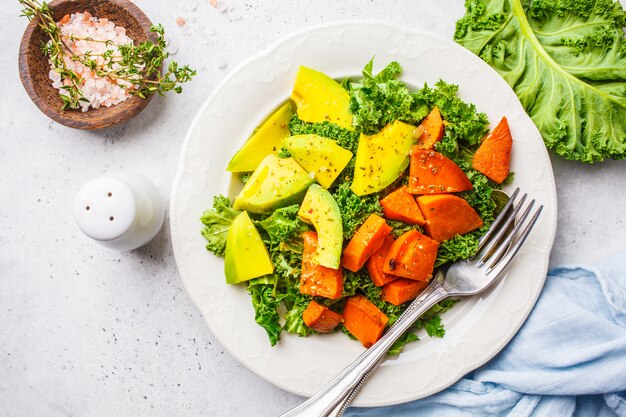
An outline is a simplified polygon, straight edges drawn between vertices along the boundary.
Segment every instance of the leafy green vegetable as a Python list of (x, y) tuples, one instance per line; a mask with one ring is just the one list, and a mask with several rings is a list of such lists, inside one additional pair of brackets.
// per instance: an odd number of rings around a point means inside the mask
[(248, 172), (239, 174), (240, 179), (244, 184), (247, 183), (250, 178), (252, 174), (252, 172)]
[(278, 245), (282, 242), (286, 242), (310, 229), (308, 225), (301, 220), (298, 215), (299, 205), (293, 205), (275, 210), (272, 214), (261, 221), (257, 222), (267, 233), (272, 246)]
[(287, 148), (283, 147), (281, 147), (278, 152), (278, 157), (281, 158), (288, 158), (292, 155), (291, 154)]
[(426, 85), (416, 93), (417, 100), (424, 103), (430, 108), (437, 106), (441, 112), (442, 118), (446, 121), (445, 134), (441, 141), (436, 144), (436, 150), (450, 157), (455, 157), (459, 150), (459, 143), (468, 146), (478, 145), (480, 141), (488, 131), (489, 122), (485, 114), (477, 112), (475, 105), (465, 102), (458, 97), (458, 85), (449, 84), (442, 80), (438, 80), (433, 89)]
[(304, 322), (302, 314), (308, 305), (311, 299), (311, 297), (300, 294), (295, 294), (285, 303), (288, 309), (285, 315), (285, 323), (282, 329), (289, 333), (295, 333), (302, 337), (308, 336), (313, 331)]
[(412, 124), (416, 124), (428, 114), (428, 107), (423, 103), (418, 101), (403, 82), (396, 78), (401, 74), (402, 69), (399, 63), (394, 61), (389, 64), (377, 75), (373, 76), (373, 58), (362, 70), (363, 77), (357, 82), (345, 83), (349, 86), (350, 96), (350, 110), (353, 115), (353, 124), (360, 131), (366, 134), (374, 134), (388, 123), (398, 120)]
[(392, 220), (386, 219), (386, 222), (392, 229), (391, 233), (394, 239), (399, 237), (404, 233), (411, 230), (417, 230), (421, 233), (424, 233), (424, 229), (417, 225), (410, 225), (398, 220)]
[(301, 120), (296, 113), (289, 122), (289, 128), (292, 135), (309, 134), (316, 134), (323, 137), (336, 140), (337, 144), (350, 151), (355, 154), (358, 146), (359, 132), (350, 131), (330, 122), (326, 121), (319, 123), (309, 123)]
[(200, 220), (205, 225), (201, 232), (208, 242), (205, 248), (218, 256), (224, 256), (228, 231), (234, 219), (240, 212), (232, 208), (230, 200), (224, 196), (220, 195), (214, 197), (212, 209), (205, 211), (202, 215)]
[(539, 129), (547, 146), (566, 158), (590, 163), (608, 158), (621, 159), (626, 157), (626, 42), (623, 29), (626, 24), (626, 14), (618, 1), (610, 0), (593, 1), (587, 0), (560, 1), (556, 0), (466, 0), (466, 15), (457, 22), (454, 37), (456, 41), (478, 55), (498, 71), (514, 89), (524, 107)]
[(255, 312), (255, 322), (265, 329), (268, 335), (271, 345), (274, 346), (280, 338), (280, 334), (282, 329), (280, 323), (280, 317), (278, 313), (279, 301), (274, 294), (274, 287), (277, 279), (275, 275), (272, 275), (249, 280), (247, 290), (251, 296), (252, 302)]
[(342, 219), (344, 239), (349, 240), (354, 234), (360, 225), (373, 213), (382, 215), (382, 207), (379, 202), (379, 197), (377, 193), (359, 197), (351, 190), (349, 182), (343, 182), (338, 186), (333, 194), (332, 194), (340, 210)]

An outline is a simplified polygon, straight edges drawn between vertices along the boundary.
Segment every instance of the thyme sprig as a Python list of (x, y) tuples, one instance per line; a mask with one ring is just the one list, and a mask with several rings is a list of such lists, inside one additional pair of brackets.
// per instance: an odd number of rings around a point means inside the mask
[(157, 36), (155, 42), (147, 41), (137, 44), (131, 43), (118, 45), (109, 40), (105, 41), (69, 36), (72, 42), (80, 40), (104, 43), (108, 46), (117, 46), (117, 54), (111, 48), (100, 54), (85, 53), (78, 54), (64, 41), (48, 3), (35, 0), (18, 0), (23, 7), (22, 15), (29, 19), (39, 18), (38, 26), (49, 38), (48, 42), (43, 42), (41, 48), (44, 54), (49, 57), (53, 70), (59, 73), (65, 85), (59, 87), (67, 93), (60, 95), (63, 104), (62, 109), (78, 109), (81, 101), (87, 101), (83, 95), (80, 87), (84, 80), (66, 65), (65, 57), (86, 67), (97, 76), (112, 80), (129, 93), (144, 99), (155, 93), (162, 95), (167, 91), (182, 92), (182, 84), (189, 81), (197, 72), (186, 65), (182, 66), (173, 61), (169, 63), (165, 72), (160, 71), (163, 63), (169, 56), (165, 39), (163, 26), (159, 24), (151, 27), (149, 31)]

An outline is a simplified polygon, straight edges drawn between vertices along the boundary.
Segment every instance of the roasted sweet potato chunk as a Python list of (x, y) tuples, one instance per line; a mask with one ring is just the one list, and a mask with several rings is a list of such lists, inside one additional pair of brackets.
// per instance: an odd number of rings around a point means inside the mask
[(415, 225), (413, 224), (423, 225), (425, 224), (425, 220), (417, 204), (413, 195), (409, 193), (406, 186), (402, 186), (385, 197), (379, 202), (383, 208), (385, 218), (401, 221), (408, 224)]
[(423, 121), (420, 126), (424, 127), (424, 131), (418, 141), (418, 146), (428, 149), (432, 149), (436, 142), (438, 142), (443, 137), (444, 131), (444, 124), (439, 110), (437, 106), (435, 106)]
[(429, 282), (412, 280), (410, 279), (401, 278), (383, 285), (381, 299), (397, 306), (399, 306), (404, 303), (417, 297), (417, 296), (428, 284)]
[(410, 172), (408, 190), (411, 194), (426, 194), (453, 193), (465, 191), (472, 189), (472, 185), (465, 173), (451, 160), (438, 152), (421, 148), (417, 146), (413, 146), (411, 150)]
[(335, 327), (341, 323), (342, 319), (341, 315), (314, 301), (311, 301), (303, 313), (303, 320), (308, 327), (322, 333), (327, 333), (332, 331)]
[(394, 242), (393, 236), (388, 235), (385, 239), (381, 248), (370, 257), (366, 263), (366, 267), (370, 276), (375, 286), (382, 286), (398, 278), (394, 275), (386, 274), (383, 270), (384, 265), (389, 251)]
[(379, 340), (383, 332), (388, 321), (388, 317), (364, 296), (360, 295), (356, 295), (351, 297), (347, 300), (343, 311), (344, 325), (350, 333), (356, 337), (361, 342), (364, 347), (368, 348)]
[(442, 242), (456, 236), (457, 234), (462, 235), (481, 227), (484, 223), (478, 214), (463, 198), (450, 194), (438, 194), (434, 195), (422, 195), (417, 198), (417, 202), (425, 216), (427, 222), (424, 227), (427, 235), (438, 242)]
[(513, 143), (507, 119), (504, 116), (499, 123), (489, 135), (483, 141), (474, 156), (472, 164), (473, 168), (482, 173), (492, 180), (498, 183), (502, 183), (508, 176), (511, 156), (512, 143)]
[(391, 274), (399, 277), (428, 282), (432, 277), (439, 244), (434, 240), (416, 230), (410, 230), (399, 237), (393, 244), (387, 256), (383, 269), (385, 273)]
[(376, 214), (371, 214), (356, 232), (344, 250), (341, 263), (343, 267), (351, 271), (355, 272), (361, 269), (369, 257), (381, 247), (387, 235), (391, 232), (392, 228), (388, 226), (385, 220)]
[(334, 299), (340, 298), (343, 291), (343, 272), (341, 268), (335, 269), (328, 268), (320, 265), (314, 261), (318, 240), (316, 232), (305, 232), (303, 235), (304, 245), (301, 276), (300, 283), (300, 293), (307, 294), (313, 296), (319, 296)]

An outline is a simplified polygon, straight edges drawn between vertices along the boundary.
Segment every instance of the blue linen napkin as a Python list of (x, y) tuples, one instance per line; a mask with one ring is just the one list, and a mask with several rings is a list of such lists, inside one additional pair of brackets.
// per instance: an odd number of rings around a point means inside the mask
[(590, 267), (579, 265), (558, 267), (549, 271), (545, 286), (530, 316), (513, 339), (497, 356), (444, 391), (429, 397), (400, 405), (375, 408), (350, 408), (345, 415), (353, 417), (370, 416), (398, 417), (412, 416), (465, 417), (471, 416), (546, 417), (575, 416), (626, 416), (626, 249)]

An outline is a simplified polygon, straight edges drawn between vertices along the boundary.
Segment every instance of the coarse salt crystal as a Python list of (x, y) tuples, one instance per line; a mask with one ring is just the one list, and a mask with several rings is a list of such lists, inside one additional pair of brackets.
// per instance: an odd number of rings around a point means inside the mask
[[(57, 23), (63, 42), (69, 46), (73, 54), (80, 56), (89, 53), (98, 65), (105, 65), (105, 59), (100, 55), (110, 49), (114, 57), (120, 55), (118, 45), (132, 43), (133, 39), (126, 35), (126, 29), (105, 18), (99, 19), (93, 16), (88, 12), (65, 16)], [(67, 68), (83, 78), (77, 86), (86, 100), (79, 103), (80, 109), (85, 112), (92, 108), (98, 108), (103, 105), (109, 107), (124, 101), (131, 96), (119, 83), (127, 87), (132, 87), (132, 83), (99, 76), (81, 63), (74, 61), (68, 56), (63, 56), (64, 63)], [(69, 86), (73, 83), (68, 79), (62, 79), (60, 74), (52, 68), (52, 62), (50, 61), (51, 69), (48, 74), (53, 86), (58, 89), (60, 94), (67, 96), (69, 92), (62, 86)], [(121, 68), (119, 64), (112, 64), (113, 70)], [(112, 45), (105, 42), (111, 41)], [(92, 41), (84, 38), (92, 38)]]

